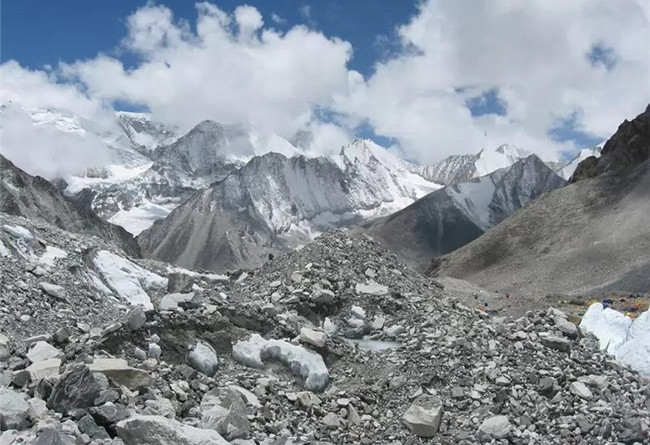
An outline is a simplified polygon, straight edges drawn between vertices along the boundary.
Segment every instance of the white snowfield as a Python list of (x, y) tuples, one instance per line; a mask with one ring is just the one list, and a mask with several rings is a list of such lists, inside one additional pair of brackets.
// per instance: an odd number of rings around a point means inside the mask
[(291, 344), (285, 341), (272, 339), (266, 340), (258, 334), (253, 334), (248, 339), (237, 342), (233, 347), (233, 357), (238, 361), (250, 367), (263, 368), (265, 360), (278, 360), (287, 366), (295, 374), (303, 378), (305, 387), (313, 391), (322, 391), (328, 383), (329, 375), (328, 370), (320, 354), (311, 351), (303, 347)]
[(148, 309), (153, 309), (153, 305), (146, 289), (153, 288), (163, 288), (167, 286), (167, 279), (149, 271), (124, 258), (110, 252), (102, 250), (98, 251), (94, 259), (94, 264), (108, 286), (116, 293), (132, 305), (141, 305)]
[(609, 308), (604, 308), (600, 302), (591, 305), (583, 317), (580, 325), (581, 329), (594, 335), (599, 339), (601, 349), (605, 350), (622, 363), (646, 376), (650, 376), (650, 314), (647, 310), (636, 318), (632, 319), (619, 312)]
[(121, 226), (133, 235), (136, 236), (151, 226), (157, 220), (165, 218), (174, 208), (178, 206), (178, 202), (164, 205), (157, 204), (146, 199), (143, 202), (128, 209), (122, 209), (110, 218), (108, 222)]
[(594, 146), (596, 147), (581, 149), (577, 156), (576, 156), (565, 166), (557, 172), (561, 176), (566, 180), (569, 180), (577, 168), (578, 164), (587, 158), (591, 156), (600, 157), (601, 151), (601, 146)]

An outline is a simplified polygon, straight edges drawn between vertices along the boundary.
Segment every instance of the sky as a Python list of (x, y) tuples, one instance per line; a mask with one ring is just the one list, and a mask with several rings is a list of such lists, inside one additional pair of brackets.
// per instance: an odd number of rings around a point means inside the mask
[[(15, 102), (26, 108), (52, 107), (65, 109), (92, 120), (104, 119), (115, 110), (146, 110), (157, 120), (186, 130), (205, 119), (251, 126), (262, 134), (277, 134), (290, 140), (303, 131), (312, 133), (310, 153), (333, 153), (354, 137), (369, 137), (414, 161), (429, 164), (452, 154), (472, 153), (508, 142), (551, 159), (565, 158), (578, 149), (599, 143), (612, 134), (623, 119), (630, 119), (642, 112), (650, 101), (650, 3), (645, 0), (575, 0), (568, 2), (541, 0), (445, 0), (380, 2), (373, 0), (313, 2), (284, 0), (239, 2), (234, 0), (211, 2), (172, 1), (146, 2), (115, 0), (109, 2), (8, 0), (1, 2), (0, 103)], [(25, 126), (19, 118), (12, 133), (5, 130), (15, 122), (4, 119), (5, 132), (14, 135)]]

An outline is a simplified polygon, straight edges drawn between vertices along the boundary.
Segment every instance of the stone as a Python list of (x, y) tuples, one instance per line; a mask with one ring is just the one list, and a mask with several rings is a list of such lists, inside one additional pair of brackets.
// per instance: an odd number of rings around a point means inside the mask
[(35, 342), (26, 355), (29, 360), (33, 363), (52, 359), (59, 358), (63, 355), (61, 351), (48, 343), (44, 341)]
[(31, 421), (29, 416), (30, 406), (23, 394), (6, 388), (0, 388), (0, 431), (11, 429), (21, 430), (31, 426)]
[(146, 352), (142, 349), (138, 347), (135, 347), (134, 351), (134, 355), (138, 360), (143, 361), (147, 359), (147, 352)]
[(383, 296), (388, 294), (389, 290), (386, 286), (379, 284), (372, 280), (371, 280), (366, 283), (357, 283), (355, 287), (355, 292), (358, 294), (364, 294), (378, 296)]
[(166, 417), (172, 419), (174, 419), (176, 415), (176, 411), (173, 404), (169, 399), (163, 398), (158, 398), (151, 400), (145, 400), (145, 406), (144, 413), (151, 415), (158, 415)]
[(571, 383), (569, 387), (569, 391), (573, 394), (585, 400), (590, 400), (594, 397), (591, 392), (585, 384), (579, 381)]
[(557, 350), (563, 352), (570, 352), (570, 342), (566, 339), (555, 336), (549, 335), (540, 335), (540, 340), (543, 345), (549, 348)]
[(219, 388), (209, 391), (204, 395), (200, 405), (201, 415), (200, 427), (214, 430), (221, 434), (225, 439), (230, 440), (241, 438), (246, 438), (250, 432), (250, 425), (247, 417), (248, 413), (245, 400), (241, 393), (229, 388)]
[(327, 335), (323, 332), (312, 329), (306, 327), (302, 327), (300, 331), (300, 340), (305, 343), (309, 344), (318, 348), (322, 348), (325, 347), (327, 339)]
[(59, 328), (53, 335), (53, 340), (57, 345), (61, 345), (67, 343), (69, 339), (72, 334), (72, 332), (70, 328), (66, 326)]
[(159, 311), (182, 311), (182, 308), (178, 307), (182, 303), (186, 303), (190, 301), (195, 297), (193, 291), (188, 293), (173, 293), (165, 295), (161, 300), (159, 304)]
[(119, 385), (123, 385), (130, 389), (136, 389), (149, 386), (152, 380), (147, 371), (130, 367), (125, 359), (107, 358), (95, 358), (89, 366), (90, 371), (101, 374), (114, 381)]
[(94, 407), (89, 410), (94, 419), (99, 425), (108, 426), (125, 419), (129, 417), (129, 412), (127, 408), (121, 405), (111, 402), (106, 402), (100, 406)]
[(310, 298), (313, 303), (320, 305), (328, 305), (332, 304), (336, 301), (336, 297), (335, 293), (328, 289), (316, 288), (312, 293)]
[(10, 342), (8, 337), (2, 334), (0, 334), (0, 361), (3, 361), (8, 359), (11, 355), (10, 346)]
[(512, 426), (507, 416), (499, 415), (485, 419), (479, 427), (478, 431), (480, 437), (491, 439), (504, 439), (511, 433)]
[(188, 354), (188, 363), (196, 370), (208, 376), (212, 376), (216, 373), (218, 366), (218, 360), (216, 352), (212, 346), (199, 340)]
[(335, 429), (339, 428), (342, 424), (342, 420), (337, 414), (333, 413), (329, 412), (331, 413), (326, 414), (321, 421), (322, 424), (331, 429)]
[(551, 398), (560, 390), (558, 383), (556, 379), (552, 377), (544, 377), (539, 380), (537, 387), (537, 391), (541, 394), (547, 397)]
[(76, 408), (87, 408), (93, 406), (96, 399), (104, 388), (101, 382), (93, 375), (88, 367), (84, 365), (77, 365), (69, 371), (64, 374), (55, 385), (47, 401), (47, 407), (61, 413), (66, 413)]
[(39, 287), (44, 293), (56, 299), (67, 302), (67, 298), (65, 296), (65, 291), (64, 287), (50, 283), (46, 282), (40, 282)]
[(572, 339), (578, 338), (578, 330), (577, 326), (569, 321), (563, 317), (556, 317), (554, 321), (556, 326), (563, 334)]
[(45, 418), (47, 415), (48, 410), (45, 401), (39, 398), (34, 397), (28, 400), (29, 408), (29, 417), (34, 421)]
[(126, 316), (126, 324), (131, 331), (136, 331), (140, 329), (145, 325), (146, 321), (146, 314), (144, 306), (138, 305), (129, 310)]
[(229, 445), (227, 441), (217, 432), (213, 430), (196, 428), (162, 416), (137, 415), (121, 421), (114, 426), (118, 437), (123, 440), (125, 445)]
[(76, 445), (76, 439), (70, 435), (60, 432), (50, 427), (43, 430), (39, 432), (37, 438), (30, 445)]
[(403, 326), (399, 325), (392, 325), (392, 326), (384, 328), (384, 333), (389, 337), (396, 337), (405, 332), (405, 328)]
[(86, 434), (92, 438), (99, 439), (109, 439), (110, 437), (104, 428), (96, 424), (94, 419), (90, 415), (86, 415), (77, 421), (77, 425), (79, 429), (82, 433)]
[(170, 293), (187, 293), (191, 292), (194, 284), (194, 278), (187, 274), (178, 272), (175, 272), (168, 274), (167, 279), (168, 277), (167, 292)]
[(148, 357), (158, 360), (160, 359), (162, 351), (160, 346), (158, 344), (154, 343), (150, 343), (148, 349)]
[(433, 396), (427, 395), (421, 395), (413, 402), (404, 414), (401, 419), (411, 433), (421, 437), (429, 438), (434, 436), (438, 433), (442, 419), (443, 409), (443, 405), (441, 400)]

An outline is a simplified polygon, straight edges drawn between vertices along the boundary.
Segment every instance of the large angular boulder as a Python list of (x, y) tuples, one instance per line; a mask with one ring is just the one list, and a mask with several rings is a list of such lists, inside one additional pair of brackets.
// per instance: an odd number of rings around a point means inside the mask
[(54, 386), (47, 402), (47, 407), (61, 413), (67, 413), (76, 408), (85, 408), (92, 407), (103, 389), (105, 389), (101, 381), (95, 377), (88, 367), (84, 365), (79, 365), (64, 374)]
[(32, 363), (59, 358), (63, 355), (62, 351), (44, 341), (38, 341), (33, 344), (31, 348), (26, 355), (27, 357)]
[(125, 386), (130, 389), (135, 389), (148, 386), (152, 380), (147, 371), (130, 367), (125, 359), (102, 358), (95, 358), (92, 364), (89, 365), (90, 371), (100, 373), (117, 383)]
[(413, 402), (402, 417), (402, 421), (406, 426), (410, 432), (420, 437), (433, 437), (438, 433), (442, 419), (443, 407), (441, 400), (435, 397), (427, 395), (422, 395)]
[(203, 429), (192, 427), (181, 423), (175, 420), (160, 416), (137, 415), (119, 422), (114, 426), (118, 437), (124, 441), (125, 445), (228, 445), (228, 442), (217, 432), (213, 430)]
[(231, 440), (248, 437), (250, 430), (250, 425), (247, 418), (248, 412), (246, 405), (246, 401), (241, 393), (231, 388), (216, 388), (205, 394), (201, 402), (200, 408), (202, 413), (201, 422), (201, 428), (214, 429), (228, 440)]

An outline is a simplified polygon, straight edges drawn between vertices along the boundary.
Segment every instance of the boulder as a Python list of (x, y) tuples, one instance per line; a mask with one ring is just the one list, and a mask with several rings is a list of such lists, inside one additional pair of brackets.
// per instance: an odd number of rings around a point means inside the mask
[(212, 346), (206, 343), (199, 341), (192, 349), (188, 355), (188, 362), (193, 368), (202, 373), (209, 376), (213, 376), (216, 372), (218, 367), (218, 360), (216, 352)]
[(217, 432), (212, 430), (196, 428), (162, 416), (137, 415), (121, 421), (115, 425), (115, 429), (118, 436), (126, 445), (228, 445), (228, 442)]
[(248, 412), (245, 400), (241, 393), (230, 388), (218, 388), (210, 391), (204, 395), (200, 406), (202, 415), (200, 427), (205, 428), (212, 429), (218, 432), (228, 440), (246, 438), (250, 432), (250, 425), (247, 418)]
[(570, 352), (570, 342), (564, 338), (559, 337), (551, 335), (540, 335), (540, 340), (543, 345), (549, 348), (557, 350), (563, 352)]
[(499, 415), (485, 419), (479, 427), (479, 437), (487, 439), (502, 439), (507, 437), (510, 433), (512, 426), (507, 416)]
[(31, 426), (31, 421), (29, 416), (30, 406), (23, 394), (5, 388), (0, 390), (0, 431), (11, 429), (21, 430)]
[(371, 280), (366, 283), (357, 283), (355, 287), (356, 294), (364, 294), (378, 296), (382, 296), (388, 294), (389, 290), (386, 286), (379, 284), (372, 280)]
[(104, 375), (118, 384), (123, 385), (130, 389), (135, 389), (148, 386), (152, 380), (147, 371), (130, 367), (125, 359), (102, 358), (95, 358), (92, 364), (89, 365), (90, 371), (100, 373)]
[(327, 335), (323, 332), (312, 329), (306, 327), (302, 327), (300, 331), (300, 340), (305, 343), (309, 344), (318, 348), (323, 348), (326, 344), (327, 339)]
[(194, 282), (194, 278), (190, 275), (178, 272), (168, 274), (168, 279), (167, 292), (172, 294), (175, 293), (186, 293), (191, 292)]
[(141, 305), (137, 305), (128, 312), (126, 316), (126, 323), (129, 329), (133, 331), (139, 330), (143, 327), (146, 322), (146, 315), (145, 308)]
[(585, 400), (590, 400), (594, 397), (591, 392), (585, 384), (579, 381), (571, 383), (569, 387), (569, 391), (573, 394)]
[(438, 433), (442, 419), (443, 407), (441, 400), (432, 396), (426, 395), (422, 395), (415, 400), (407, 410), (402, 417), (402, 421), (412, 434), (425, 438), (433, 437)]
[(48, 343), (44, 341), (36, 341), (30, 349), (26, 355), (29, 360), (33, 363), (58, 358), (63, 355), (61, 351)]
[(95, 377), (87, 366), (83, 365), (77, 365), (69, 371), (64, 374), (55, 385), (47, 401), (47, 407), (61, 413), (67, 413), (76, 408), (87, 408), (93, 406), (100, 393), (104, 388), (102, 382)]
[(159, 304), (159, 311), (182, 311), (182, 308), (179, 307), (179, 304), (188, 302), (192, 300), (194, 296), (193, 292), (188, 293), (176, 293), (166, 294), (161, 300)]

